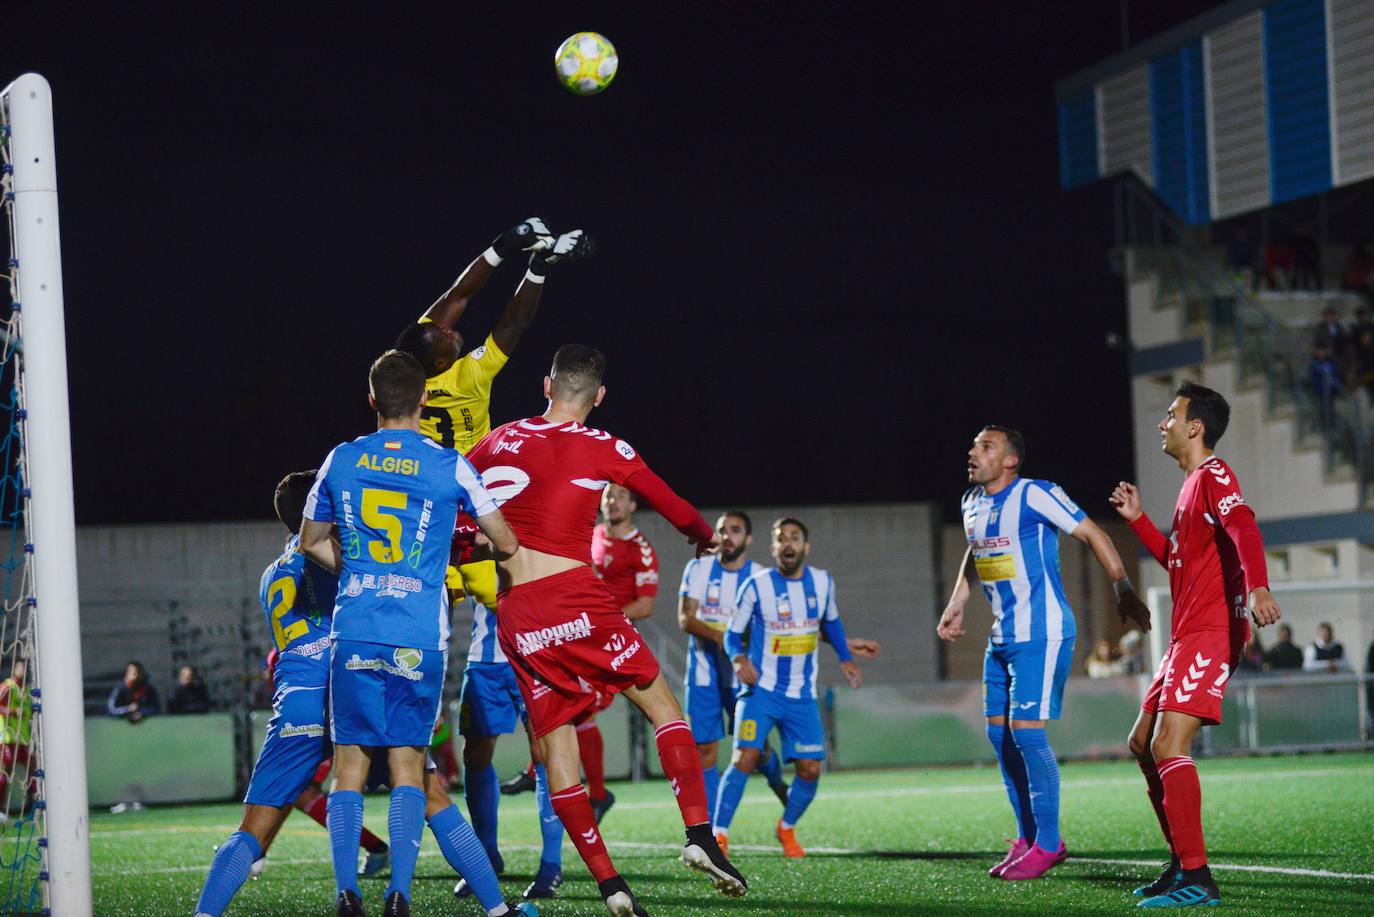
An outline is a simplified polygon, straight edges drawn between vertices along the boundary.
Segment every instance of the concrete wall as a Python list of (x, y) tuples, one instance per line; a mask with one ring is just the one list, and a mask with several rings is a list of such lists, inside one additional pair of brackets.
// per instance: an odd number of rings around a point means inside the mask
[[(235, 704), (252, 692), (258, 663), (272, 645), (257, 598), (260, 573), (282, 548), (287, 532), (275, 522), (247, 523), (85, 527), (78, 531), (83, 667), (91, 704), (108, 691), (130, 659), (142, 660), (164, 699), (173, 687), (175, 668), (186, 661), (200, 665), (218, 704)], [(804, 506), (748, 508), (758, 527), (752, 557), (768, 563), (768, 522), (784, 514), (798, 515), (812, 531), (812, 562), (835, 573), (841, 611), (849, 632), (881, 640), (883, 657), (868, 666), (868, 678), (880, 684), (938, 677), (934, 627), (938, 614), (938, 521), (934, 507), (922, 504), (860, 506)], [(670, 675), (680, 676), (687, 644), (676, 623), (676, 591), (689, 551), (684, 538), (647, 509), (636, 520), (659, 551), (663, 578), (653, 616), (643, 629)], [(471, 616), (466, 606), (455, 609), (452, 672), (461, 672)], [(833, 684), (840, 676), (832, 654), (825, 649), (821, 680)]]

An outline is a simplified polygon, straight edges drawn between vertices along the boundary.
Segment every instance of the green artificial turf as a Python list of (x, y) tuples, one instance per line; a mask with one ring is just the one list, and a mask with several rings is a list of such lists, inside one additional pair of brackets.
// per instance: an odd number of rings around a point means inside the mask
[[(1013, 824), (998, 772), (992, 767), (838, 773), (823, 776), (816, 800), (798, 827), (798, 838), (812, 852), (802, 861), (784, 861), (771, 833), (781, 806), (760, 779), (751, 781), (731, 832), (731, 856), (752, 884), (745, 899), (727, 900), (677, 860), (682, 825), (670, 792), (661, 780), (611, 786), (619, 800), (601, 826), (618, 867), (652, 915), (676, 915), (1103, 914), (1133, 909), (1132, 886), (1156, 877), (1165, 853), (1139, 772), (1131, 762), (1067, 764), (1063, 768), (1062, 831), (1072, 858), (1039, 881), (1012, 883), (989, 879), (985, 872), (1002, 854)], [(1200, 760), (1210, 859), (1229, 913), (1374, 914), (1374, 754)], [(237, 827), (238, 805), (201, 805), (92, 816), (94, 905), (97, 915), (191, 914), (215, 845)], [(263, 878), (247, 883), (229, 909), (229, 915), (333, 915), (334, 890), (325, 831), (296, 812), (278, 836)], [(532, 794), (502, 798), (501, 837), (508, 871), (503, 886), (509, 896), (518, 896), (537, 866), (539, 834)], [(473, 899), (456, 902), (451, 893), (455, 878), (427, 834), (412, 896), (414, 914), (483, 914)], [(560, 898), (539, 904), (547, 917), (605, 914), (595, 886), (569, 842), (564, 844), (565, 883)], [(387, 799), (376, 795), (367, 799), (366, 824), (385, 837)], [(370, 914), (379, 914), (385, 881), (369, 880), (362, 884)], [(1343, 875), (1283, 874), (1275, 869), (1311, 870)]]

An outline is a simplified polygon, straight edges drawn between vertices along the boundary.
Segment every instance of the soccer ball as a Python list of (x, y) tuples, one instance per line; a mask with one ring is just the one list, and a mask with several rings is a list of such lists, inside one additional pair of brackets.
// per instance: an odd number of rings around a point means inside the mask
[(585, 96), (600, 93), (608, 87), (614, 78), (618, 65), (618, 56), (612, 43), (604, 36), (595, 32), (579, 32), (566, 39), (558, 48), (555, 55), (555, 68), (559, 80), (565, 88), (576, 94)]

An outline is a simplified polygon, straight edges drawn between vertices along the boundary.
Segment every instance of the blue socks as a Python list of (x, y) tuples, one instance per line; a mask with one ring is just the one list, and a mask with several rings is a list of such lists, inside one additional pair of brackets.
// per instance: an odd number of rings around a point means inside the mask
[[(445, 858), (451, 867), (465, 879), (482, 907), (488, 910), (496, 909), (504, 900), (493, 866), (483, 846), (470, 826), (465, 822), (456, 806), (451, 805), (429, 819), (429, 826)], [(393, 883), (395, 874), (395, 853), (393, 852)], [(393, 851), (396, 846), (393, 840)]]
[(782, 818), (782, 824), (785, 828), (794, 826), (799, 820), (816, 795), (819, 781), (806, 780), (798, 776), (793, 779), (789, 789), (786, 806)]
[(214, 858), (202, 892), (196, 906), (196, 913), (219, 917), (248, 877), (251, 865), (262, 856), (260, 845), (254, 836), (247, 832), (240, 831), (231, 835), (225, 843), (220, 846)]
[(499, 861), (497, 825), (499, 798), (499, 780), (494, 764), (480, 770), (469, 770), (465, 775), (464, 794), (472, 827), (493, 862)]
[(718, 792), (712, 824), (719, 829), (728, 830), (747, 783), (749, 775), (731, 765), (720, 779)]
[(705, 789), (705, 794), (708, 801), (708, 805), (713, 809), (719, 792), (720, 778), (719, 771), (714, 767), (703, 767), (703, 778)]
[(1036, 840), (1036, 823), (1031, 811), (1030, 796), (1026, 767), (1011, 734), (1013, 730), (1003, 724), (987, 724), (987, 735), (998, 759), (1009, 800), (1017, 821), (1019, 836), (1032, 843)]
[(363, 819), (363, 797), (359, 792), (342, 790), (329, 794), (327, 805), (327, 821), (337, 888), (337, 892), (349, 890), (361, 896), (357, 880), (358, 851)]
[(1029, 802), (1035, 825), (1035, 843), (1043, 849), (1053, 853), (1058, 851), (1061, 843), (1059, 828), (1059, 792), (1060, 780), (1058, 764), (1050, 747), (1044, 730), (1040, 728), (1019, 728), (1011, 730), (1013, 740), (1023, 759), (1029, 787)]
[(540, 870), (542, 874), (547, 863), (556, 871), (561, 869), (561, 854), (564, 829), (561, 821), (551, 805), (547, 774), (543, 764), (535, 764), (536, 801), (541, 824), (542, 846)]
[(384, 894), (384, 899), (398, 890), (408, 901), (425, 823), (426, 796), (423, 790), (418, 787), (402, 785), (395, 788), (391, 791), (388, 825), (392, 858), (389, 884)]
[(756, 766), (755, 772), (763, 775), (770, 787), (777, 787), (783, 783), (780, 755), (775, 749), (765, 758), (761, 758)]

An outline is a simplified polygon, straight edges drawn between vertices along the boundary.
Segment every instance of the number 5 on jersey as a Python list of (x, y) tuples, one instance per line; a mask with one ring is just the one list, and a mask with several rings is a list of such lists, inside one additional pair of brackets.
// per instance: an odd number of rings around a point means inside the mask
[(401, 519), (386, 510), (404, 511), (408, 504), (408, 494), (382, 489), (364, 488), (362, 492), (361, 518), (366, 525), (381, 532), (386, 540), (369, 540), (368, 551), (373, 560), (387, 564), (399, 562), (406, 555), (401, 546), (403, 527)]

